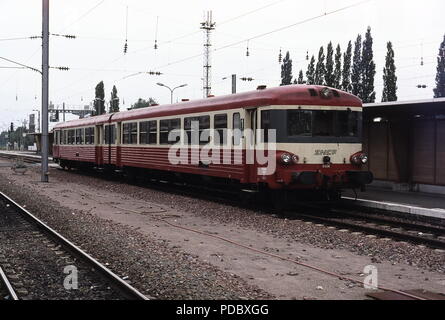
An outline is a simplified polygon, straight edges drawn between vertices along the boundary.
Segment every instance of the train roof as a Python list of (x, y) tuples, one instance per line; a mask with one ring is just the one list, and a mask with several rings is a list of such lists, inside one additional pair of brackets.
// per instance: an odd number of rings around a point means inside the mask
[[(242, 107), (247, 108), (259, 106), (278, 105), (318, 105), (337, 106), (362, 107), (362, 101), (354, 95), (334, 89), (339, 94), (329, 99), (325, 99), (320, 96), (320, 92), (325, 86), (299, 85), (291, 85), (273, 88), (253, 91), (242, 93), (191, 101), (184, 102), (168, 105), (156, 106), (119, 112), (112, 114), (106, 114), (67, 122), (57, 125), (55, 129), (73, 128), (74, 127), (100, 125), (109, 122), (117, 122), (148, 118), (169, 116), (198, 113), (234, 109)], [(312, 95), (316, 92), (316, 96)]]

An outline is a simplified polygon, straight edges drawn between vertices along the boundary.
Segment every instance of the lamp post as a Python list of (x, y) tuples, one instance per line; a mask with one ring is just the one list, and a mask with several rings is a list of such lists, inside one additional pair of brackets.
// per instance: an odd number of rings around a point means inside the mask
[(185, 87), (189, 84), (184, 84), (176, 87), (172, 89), (168, 86), (165, 86), (167, 85), (161, 83), (157, 83), (158, 86), (164, 87), (170, 90), (171, 94), (171, 104), (173, 104), (173, 94), (174, 90), (178, 89), (179, 88)]

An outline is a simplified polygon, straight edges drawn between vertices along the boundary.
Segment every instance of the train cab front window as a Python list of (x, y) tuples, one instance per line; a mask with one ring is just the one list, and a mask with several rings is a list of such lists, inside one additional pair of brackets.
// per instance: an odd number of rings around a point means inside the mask
[(357, 137), (359, 133), (359, 124), (362, 120), (359, 113), (348, 110), (349, 111), (337, 111), (337, 135), (344, 137)]
[[(345, 110), (317, 110), (295, 109), (288, 110), (266, 110), (261, 112), (261, 122), (263, 130), (276, 129), (277, 143), (303, 143), (307, 142), (328, 143), (361, 143), (362, 119), (361, 112), (353, 111), (349, 109)], [(268, 142), (268, 135), (264, 131), (263, 142)]]
[(292, 110), (288, 112), (287, 119), (287, 124), (288, 136), (312, 136), (312, 111), (298, 110)]

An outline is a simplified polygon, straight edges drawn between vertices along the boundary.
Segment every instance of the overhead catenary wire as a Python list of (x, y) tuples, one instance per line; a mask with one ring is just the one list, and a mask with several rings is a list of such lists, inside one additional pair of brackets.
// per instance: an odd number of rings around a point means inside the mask
[(37, 69), (32, 67), (16, 61), (0, 56), (0, 59), (17, 65), (21, 66), (21, 67), (29, 69), (36, 72), (41, 73), (41, 71)]
[(95, 5), (89, 9), (83, 14), (63, 29), (64, 30), (65, 30), (71, 27), (85, 18), (89, 15), (96, 9), (103, 4), (106, 0), (101, 0)]
[[(279, 28), (266, 33), (261, 34), (250, 38), (249, 39), (255, 39), (277, 32), (299, 25), (321, 18), (330, 15), (358, 6), (368, 2), (373, 1), (374, 0), (365, 0), (360, 2), (334, 10), (325, 14), (309, 18), (290, 25)], [(195, 58), (202, 57), (203, 53), (200, 53), (195, 55), (186, 57), (169, 63), (165, 64), (153, 69), (159, 70), (161, 68), (168, 67), (172, 65), (184, 62)], [(231, 47), (242, 43), (246, 41), (247, 39), (242, 40), (215, 49), (212, 51), (216, 51)], [(172, 42), (177, 39), (190, 35), (200, 33), (200, 30), (192, 33), (182, 36), (176, 38), (165, 42), (160, 43), (167, 43)], [(137, 50), (129, 53), (135, 53), (144, 50), (148, 48), (142, 48), (144, 49)], [(115, 81), (124, 80), (122, 79), (128, 78), (128, 75), (119, 79), (115, 79)], [(123, 57), (119, 57), (119, 58), (110, 63), (112, 63), (118, 60)], [(258, 11), (257, 9), (252, 12)]]
[[(280, 0), (261, 7), (242, 14), (238, 16), (231, 18), (230, 18), (219, 23), (217, 24), (220, 26), (231, 22), (237, 20), (241, 18), (257, 12), (265, 9), (282, 2), (286, 1), (288, 0)], [(187, 33), (171, 39), (161, 42), (157, 42), (158, 47), (160, 45), (169, 44), (181, 39), (203, 33), (200, 31), (192, 31), (194, 32)], [(151, 47), (145, 47), (129, 53), (135, 53), (143, 51), (150, 48)]]
[[(267, 32), (263, 33), (238, 41), (213, 49), (213, 52), (219, 51), (228, 48), (244, 43), (249, 40), (250, 41), (267, 36), (268, 35), (301, 25), (341, 12), (365, 4), (374, 0), (364, 0), (351, 5), (346, 6), (321, 14), (302, 20), (295, 23), (278, 28)], [(183, 58), (175, 61), (173, 61), (158, 67), (156, 69), (167, 67), (190, 60), (199, 57), (200, 57), (204, 54), (202, 53)]]

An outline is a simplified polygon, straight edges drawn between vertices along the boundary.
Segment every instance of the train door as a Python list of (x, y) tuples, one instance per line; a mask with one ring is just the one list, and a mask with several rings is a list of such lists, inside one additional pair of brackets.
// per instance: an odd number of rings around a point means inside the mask
[(121, 167), (121, 153), (122, 135), (122, 124), (123, 123), (120, 122), (116, 123), (116, 155), (115, 153), (116, 159), (116, 165), (117, 167)]
[(247, 109), (245, 119), (244, 142), (244, 146), (246, 154), (246, 165), (245, 167), (247, 172), (246, 179), (248, 183), (255, 183), (257, 180), (257, 174), (255, 162), (256, 161), (255, 154), (256, 147), (257, 141), (256, 142), (257, 118), (258, 111), (257, 107), (252, 109)]
[(95, 128), (95, 137), (94, 141), (95, 147), (95, 161), (98, 166), (103, 165), (103, 152), (102, 148), (103, 134), (103, 126), (101, 125), (97, 125)]

